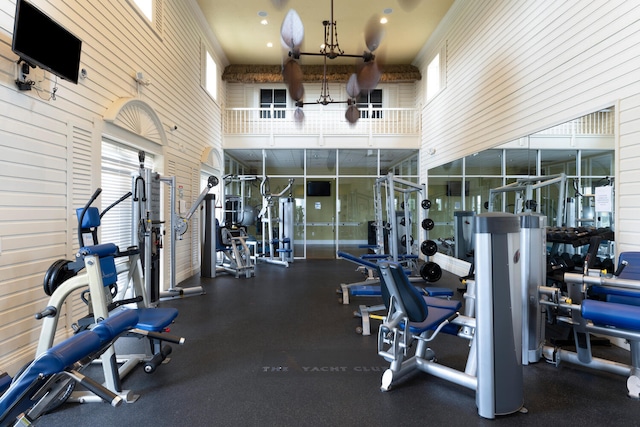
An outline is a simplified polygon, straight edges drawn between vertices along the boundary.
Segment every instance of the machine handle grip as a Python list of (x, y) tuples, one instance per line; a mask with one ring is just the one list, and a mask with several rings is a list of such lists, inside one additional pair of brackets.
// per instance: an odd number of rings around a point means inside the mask
[(614, 277), (615, 275), (616, 277), (620, 275), (628, 264), (628, 261), (624, 260), (622, 261), (621, 261), (618, 267), (614, 273)]
[(44, 319), (42, 318), (46, 317), (52, 317), (56, 315), (57, 311), (56, 307), (50, 306), (48, 306), (41, 312), (35, 314), (35, 318), (38, 320)]
[(114, 407), (118, 407), (123, 403), (123, 399), (118, 395), (103, 386), (91, 378), (78, 373), (76, 373), (80, 378), (79, 383), (87, 389)]

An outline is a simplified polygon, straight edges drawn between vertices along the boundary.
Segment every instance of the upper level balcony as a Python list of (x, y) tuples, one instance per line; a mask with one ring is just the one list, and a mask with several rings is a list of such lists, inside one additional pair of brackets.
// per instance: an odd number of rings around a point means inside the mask
[(351, 149), (359, 146), (383, 148), (419, 148), (421, 128), (420, 110), (413, 108), (369, 108), (360, 110), (360, 119), (354, 124), (350, 124), (345, 118), (345, 105), (338, 106), (304, 106), (304, 120), (297, 122), (294, 117), (295, 109), (267, 108), (230, 108), (225, 110), (223, 144), (225, 148), (247, 148), (256, 145), (289, 148), (293, 145), (308, 144), (328, 147), (348, 143)]

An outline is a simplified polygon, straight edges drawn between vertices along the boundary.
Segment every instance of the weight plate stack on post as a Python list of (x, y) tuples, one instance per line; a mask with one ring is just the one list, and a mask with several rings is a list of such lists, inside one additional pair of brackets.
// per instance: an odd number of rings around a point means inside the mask
[[(437, 243), (429, 238), (427, 233), (435, 227), (434, 221), (430, 218), (424, 218), (421, 224), (422, 228), (425, 230), (427, 237), (420, 245), (420, 250), (426, 258), (426, 262), (420, 267), (420, 274), (423, 279), (428, 282), (436, 282), (441, 278), (442, 274), (441, 267), (436, 263), (430, 260), (430, 258), (437, 253)], [(428, 199), (423, 199), (420, 206), (427, 211), (431, 208), (431, 201)]]

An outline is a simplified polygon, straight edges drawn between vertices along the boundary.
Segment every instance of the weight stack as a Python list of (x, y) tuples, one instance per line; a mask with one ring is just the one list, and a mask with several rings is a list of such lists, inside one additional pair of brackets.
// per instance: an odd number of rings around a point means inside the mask
[(485, 213), (475, 216), (475, 245), (476, 317), (477, 383), (476, 403), (480, 417), (492, 419), (497, 415), (511, 414), (523, 408), (522, 330), (521, 264), (520, 259), (520, 221), (517, 215), (506, 213)]
[(217, 254), (216, 249), (216, 239), (217, 231), (215, 216), (215, 194), (207, 194), (204, 199), (203, 204), (204, 209), (202, 215), (204, 228), (202, 238), (203, 236), (201, 256), (201, 277), (211, 278), (216, 276), (216, 258)]

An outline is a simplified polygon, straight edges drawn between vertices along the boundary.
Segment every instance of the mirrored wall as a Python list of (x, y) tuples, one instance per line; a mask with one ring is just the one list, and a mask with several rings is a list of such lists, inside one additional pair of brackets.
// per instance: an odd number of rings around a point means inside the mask
[(264, 222), (258, 215), (265, 202), (265, 198), (261, 191), (261, 182), (268, 177), (270, 194), (278, 194), (284, 190), (292, 178), (293, 184), (289, 192), (295, 204), (294, 225), (294, 258), (335, 258), (336, 250), (343, 250), (356, 254), (367, 253), (361, 246), (371, 244), (370, 222), (374, 221), (374, 185), (377, 178), (391, 173), (410, 182), (419, 182), (418, 150), (349, 149), (241, 150), (225, 150), (225, 196), (242, 200), (248, 234), (261, 241), (266, 232)]
[[(429, 214), (436, 224), (429, 236), (438, 242), (439, 252), (469, 261), (470, 242), (464, 235), (463, 230), (470, 225), (472, 215), (491, 210), (516, 213), (530, 211), (545, 214), (549, 226), (569, 228), (583, 227), (610, 228), (613, 232), (614, 146), (614, 109), (610, 108), (590, 114), (572, 121), (509, 143), (428, 170), (428, 194), (432, 204)], [(524, 182), (535, 183), (536, 188), (529, 197), (523, 197), (522, 192), (507, 190)], [(613, 252), (613, 241), (606, 241), (600, 251), (606, 256)], [(595, 194), (604, 194), (604, 198), (610, 192), (609, 205), (599, 205)], [(571, 252), (580, 252), (582, 248), (566, 248)]]

